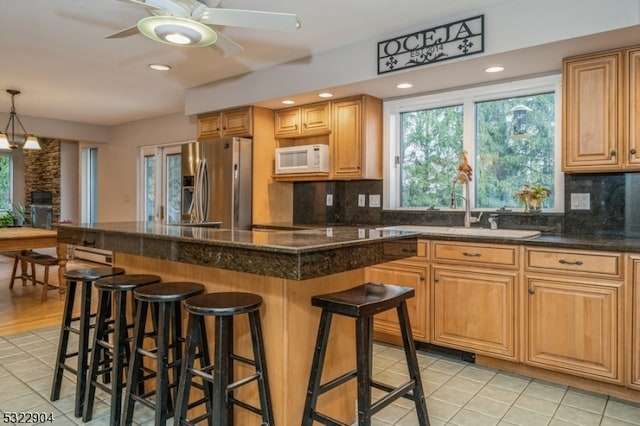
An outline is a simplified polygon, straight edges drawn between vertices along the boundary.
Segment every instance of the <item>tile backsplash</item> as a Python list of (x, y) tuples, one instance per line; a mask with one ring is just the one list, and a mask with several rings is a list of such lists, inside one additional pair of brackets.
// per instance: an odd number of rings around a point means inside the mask
[[(565, 174), (565, 213), (546, 213), (498, 212), (500, 228), (537, 229), (550, 233), (562, 233), (576, 235), (622, 235), (630, 237), (640, 237), (640, 174)], [(294, 224), (390, 225), (395, 224), (423, 224), (457, 226), (462, 226), (464, 214), (461, 210), (456, 212), (432, 210), (418, 211), (386, 211), (382, 210), (383, 196), (383, 181), (334, 181), (330, 182), (304, 182), (294, 183)], [(371, 195), (380, 195), (380, 207), (370, 207)], [(487, 226), (488, 214), (484, 213), (480, 226)], [(332, 206), (327, 206), (328, 193), (332, 199)], [(364, 197), (364, 207), (358, 204)]]

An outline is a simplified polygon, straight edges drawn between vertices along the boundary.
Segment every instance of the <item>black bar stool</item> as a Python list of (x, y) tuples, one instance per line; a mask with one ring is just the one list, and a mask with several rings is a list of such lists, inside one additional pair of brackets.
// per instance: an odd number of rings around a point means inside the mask
[[(406, 299), (414, 297), (415, 289), (385, 284), (367, 283), (344, 291), (315, 296), (311, 300), (313, 306), (322, 308), (321, 316), (302, 422), (303, 426), (310, 426), (315, 421), (328, 425), (347, 425), (316, 411), (317, 402), (320, 395), (357, 377), (358, 426), (370, 426), (373, 415), (400, 397), (411, 399), (415, 402), (419, 425), (428, 426), (429, 422), (417, 359), (415, 346), (412, 336), (406, 303)], [(395, 388), (373, 380), (372, 376), (373, 318), (375, 314), (395, 308), (397, 310), (405, 353), (409, 372), (409, 381)], [(356, 369), (348, 372), (321, 385), (322, 372), (327, 346), (331, 322), (333, 314), (356, 318)], [(372, 405), (371, 393), (372, 386), (388, 393)]]
[[(268, 426), (274, 424), (264, 351), (264, 347), (259, 310), (263, 300), (259, 295), (249, 293), (225, 292), (207, 294), (193, 297), (184, 301), (184, 308), (189, 313), (188, 322), (186, 352), (181, 372), (174, 420), (176, 425), (186, 424), (191, 425), (208, 418), (209, 425), (220, 426), (233, 425), (233, 405), (237, 406), (262, 416), (262, 425)], [(248, 359), (233, 352), (233, 316), (248, 313), (254, 359)], [(206, 347), (204, 340), (206, 333), (204, 317), (215, 316), (215, 347), (214, 362), (210, 366), (207, 362), (198, 369), (194, 368), (194, 360), (197, 350)], [(257, 380), (260, 403), (260, 408), (234, 398), (234, 390)], [(202, 379), (204, 390), (204, 398), (189, 406), (190, 389), (194, 375)], [(256, 373), (234, 382), (234, 365), (235, 361), (253, 366)], [(187, 420), (187, 409), (206, 403), (206, 412), (198, 417)], [(208, 390), (208, 383), (212, 384), (212, 390)]]
[[(75, 418), (82, 416), (85, 393), (88, 366), (89, 342), (89, 330), (95, 326), (90, 323), (90, 319), (96, 315), (91, 313), (92, 283), (101, 278), (124, 274), (125, 269), (114, 267), (101, 267), (97, 268), (86, 268), (68, 271), (63, 275), (67, 282), (66, 295), (54, 374), (50, 400), (55, 401), (59, 399), (64, 369), (76, 376), (75, 406), (74, 411)], [(78, 317), (73, 317), (73, 311), (76, 293), (76, 287), (79, 282), (81, 286), (80, 313)], [(78, 334), (79, 338), (78, 345), (71, 353), (68, 348), (70, 333)], [(67, 359), (77, 356), (77, 367), (73, 367), (67, 364)], [(72, 327), (73, 322), (78, 322), (77, 328)]]
[[(166, 420), (173, 415), (175, 399), (182, 359), (182, 347), (183, 343), (181, 301), (193, 296), (202, 294), (205, 290), (204, 285), (192, 282), (168, 282), (144, 286), (135, 290), (134, 295), (138, 303), (132, 351), (129, 366), (124, 411), (124, 425), (132, 425), (135, 402), (140, 402), (155, 410), (155, 425), (166, 425)], [(154, 322), (154, 330), (149, 334), (146, 330), (148, 309), (151, 305)], [(146, 379), (155, 379), (155, 389), (145, 393), (140, 386)], [(144, 349), (143, 345), (145, 338), (154, 338), (155, 348)], [(154, 360), (156, 364), (155, 370), (143, 365), (143, 357)], [(173, 370), (173, 376), (169, 378), (169, 370)], [(170, 397), (173, 388), (174, 398)]]
[[(135, 316), (135, 308), (133, 297), (128, 300), (127, 294), (140, 287), (160, 282), (161, 278), (155, 275), (141, 274), (127, 274), (103, 278), (96, 281), (94, 285), (98, 291), (98, 306), (95, 329), (92, 341), (91, 356), (88, 372), (88, 387), (85, 397), (83, 416), (83, 421), (88, 422), (92, 418), (96, 387), (109, 392), (111, 397), (110, 406), (110, 424), (119, 425), (122, 411), (122, 390), (124, 386), (124, 374), (131, 352), (129, 329), (133, 328), (133, 322), (127, 321), (127, 306), (129, 301), (130, 312)], [(97, 382), (98, 376), (111, 374), (111, 384)]]

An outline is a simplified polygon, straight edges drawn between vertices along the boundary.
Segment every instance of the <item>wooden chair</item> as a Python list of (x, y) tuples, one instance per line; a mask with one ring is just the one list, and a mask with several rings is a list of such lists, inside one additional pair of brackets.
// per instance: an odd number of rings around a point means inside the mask
[[(26, 262), (20, 260), (20, 256), (32, 252), (29, 250), (24, 250), (20, 251), (2, 252), (2, 255), (13, 258), (14, 259), (10, 281), (9, 289), (13, 289), (14, 285), (16, 279), (20, 278), (24, 287), (26, 284), (27, 280), (31, 281), (31, 277), (28, 271)], [(21, 274), (17, 276), (18, 270), (18, 264), (22, 265), (21, 266)]]
[[(54, 289), (58, 289), (60, 285), (51, 284), (49, 281), (49, 269), (50, 267), (59, 265), (59, 259), (56, 257), (31, 251), (24, 251), (17, 255), (14, 264), (14, 272), (16, 272), (18, 261), (26, 262), (28, 268), (26, 274), (24, 272), (21, 276), (23, 283), (25, 279), (30, 279), (34, 286), (38, 284), (43, 286), (41, 301), (46, 301), (48, 291)], [(36, 265), (40, 265), (44, 267), (44, 273), (41, 281), (37, 276)], [(13, 285), (13, 281), (12, 279), (11, 288)]]

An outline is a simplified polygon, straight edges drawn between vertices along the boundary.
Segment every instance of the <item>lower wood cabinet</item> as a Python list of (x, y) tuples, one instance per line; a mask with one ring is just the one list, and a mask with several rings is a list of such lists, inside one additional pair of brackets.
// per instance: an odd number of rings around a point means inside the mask
[[(421, 266), (411, 263), (404, 263), (400, 261), (395, 261), (367, 268), (367, 281), (401, 285), (407, 287), (415, 288), (415, 297), (408, 299), (407, 304), (414, 340), (428, 341), (427, 314), (427, 301), (428, 293), (427, 289), (428, 265)], [(389, 335), (400, 336), (400, 332), (397, 311), (393, 309), (376, 315), (374, 321), (375, 330)]]
[(621, 311), (623, 303), (622, 281), (603, 282), (581, 279), (566, 279), (538, 277), (527, 277), (528, 292), (526, 325), (527, 329), (527, 350), (525, 363), (566, 373), (618, 383), (622, 381), (621, 369), (623, 365), (622, 348), (623, 317)]
[(630, 283), (631, 288), (629, 293), (631, 300), (631, 323), (626, 326), (631, 328), (627, 333), (629, 344), (629, 358), (627, 364), (630, 370), (628, 386), (640, 390), (640, 256), (634, 255), (630, 257)]
[(437, 345), (451, 347), (471, 352), (512, 360), (516, 360), (516, 326), (517, 271), (506, 271), (460, 267), (433, 266), (433, 293), (432, 298), (433, 322), (432, 342)]

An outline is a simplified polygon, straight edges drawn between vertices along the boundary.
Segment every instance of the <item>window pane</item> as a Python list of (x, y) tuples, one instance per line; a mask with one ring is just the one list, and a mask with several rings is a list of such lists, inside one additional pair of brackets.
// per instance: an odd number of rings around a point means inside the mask
[(181, 220), (181, 178), (182, 174), (181, 169), (181, 154), (171, 154), (166, 156), (166, 172), (167, 176), (166, 187), (167, 201), (166, 199), (167, 211), (167, 223), (179, 223)]
[(3, 155), (0, 158), (0, 211), (13, 211), (12, 202), (12, 157)]
[[(524, 184), (533, 185), (539, 183), (550, 188), (554, 193), (554, 148), (555, 126), (555, 97), (553, 92), (535, 95), (481, 102), (476, 103), (476, 165), (477, 169), (476, 196), (476, 208), (523, 207), (512, 196)], [(543, 204), (545, 208), (554, 208), (553, 197), (548, 197)]]
[(461, 105), (401, 113), (400, 177), (402, 184), (400, 207), (449, 207), (452, 182), (459, 160), (459, 155), (462, 150), (463, 128), (463, 109)]
[(155, 212), (155, 173), (156, 169), (155, 164), (155, 156), (152, 155), (144, 157), (145, 174), (144, 175), (145, 198), (144, 215), (147, 221), (153, 221)]

